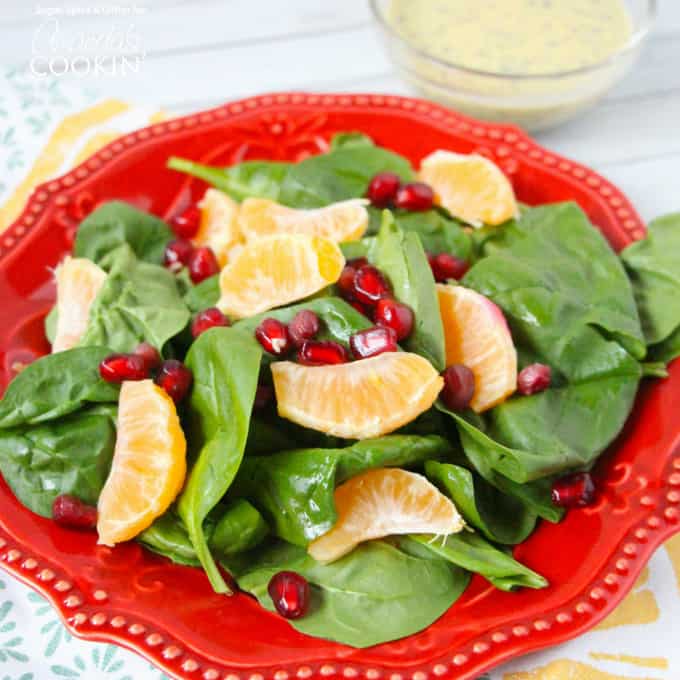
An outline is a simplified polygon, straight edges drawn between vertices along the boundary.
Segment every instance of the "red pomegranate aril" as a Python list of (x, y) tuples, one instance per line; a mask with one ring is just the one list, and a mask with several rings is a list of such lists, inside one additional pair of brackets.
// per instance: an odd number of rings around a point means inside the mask
[(394, 199), (394, 205), (399, 208), (410, 211), (425, 211), (431, 209), (434, 203), (434, 193), (432, 189), (428, 184), (421, 182), (413, 182), (401, 186), (398, 190)]
[(375, 267), (371, 265), (365, 265), (356, 270), (354, 278), (353, 293), (357, 300), (372, 307), (381, 299), (390, 295), (390, 288), (382, 273)]
[(75, 496), (64, 494), (56, 497), (53, 502), (52, 507), (52, 517), (55, 522), (61, 526), (69, 528), (86, 529), (95, 529), (97, 522), (97, 508), (86, 504)]
[(287, 326), (277, 319), (269, 317), (263, 320), (258, 326), (255, 331), (255, 336), (258, 341), (267, 352), (276, 356), (281, 356), (287, 353), (291, 346), (291, 341)]
[(534, 363), (523, 368), (518, 375), (517, 388), (520, 394), (527, 396), (543, 391), (551, 385), (552, 374), (550, 366), (539, 363)]
[(353, 299), (354, 293), (354, 281), (356, 273), (356, 268), (350, 264), (346, 264), (341, 273), (336, 285), (338, 286), (341, 295), (344, 299), (349, 300)]
[(409, 306), (390, 298), (384, 298), (379, 300), (375, 308), (373, 319), (378, 325), (390, 328), (395, 331), (397, 338), (397, 342), (403, 340), (411, 334), (414, 323), (414, 314), (412, 310)]
[(392, 328), (381, 326), (375, 326), (371, 328), (357, 332), (350, 337), (350, 347), (355, 358), (362, 359), (376, 356), (385, 352), (392, 352), (397, 351), (397, 334)]
[(101, 377), (106, 381), (112, 383), (120, 383), (124, 381), (137, 381), (145, 379), (149, 377), (150, 370), (144, 357), (137, 354), (112, 354), (103, 359), (99, 366), (99, 372)]
[(150, 372), (156, 370), (160, 365), (162, 361), (162, 358), (159, 352), (154, 346), (147, 342), (143, 342), (135, 348), (133, 354), (142, 357), (146, 364), (147, 371)]
[(257, 387), (253, 405), (254, 409), (259, 410), (263, 409), (271, 400), (274, 394), (273, 386), (260, 384)]
[(268, 593), (278, 613), (288, 619), (298, 619), (305, 615), (308, 610), (310, 602), (310, 589), (309, 584), (305, 578), (295, 572), (283, 571), (274, 575), (268, 583)]
[(382, 172), (375, 175), (370, 182), (366, 194), (367, 197), (375, 207), (382, 208), (386, 207), (391, 204), (394, 200), (401, 183), (401, 179), (397, 174), (390, 172)]
[(192, 322), (191, 329), (192, 336), (196, 338), (204, 332), (214, 327), (223, 327), (230, 326), (230, 321), (217, 307), (212, 307), (201, 311), (194, 318)]
[(591, 475), (586, 472), (569, 474), (554, 481), (551, 495), (553, 504), (563, 508), (585, 507), (592, 504), (595, 500), (596, 490), (595, 484)]
[(211, 248), (207, 247), (201, 247), (195, 249), (189, 257), (187, 264), (192, 281), (196, 284), (220, 272), (219, 264), (215, 255)]
[(453, 411), (461, 411), (467, 409), (475, 392), (475, 382), (474, 375), (468, 367), (461, 364), (454, 364), (446, 368), (442, 375), (444, 382), (444, 386), (441, 391), (440, 396), (447, 408)]
[(432, 270), (434, 278), (436, 282), (442, 283), (450, 279), (460, 280), (469, 269), (469, 263), (465, 260), (449, 253), (440, 253), (435, 255), (428, 254), (428, 261)]
[(197, 206), (191, 205), (180, 214), (172, 219), (171, 225), (175, 233), (180, 237), (186, 239), (190, 239), (197, 235), (200, 226), (201, 216), (201, 212)]
[(354, 300), (348, 300), (347, 302), (355, 309), (364, 316), (370, 319), (372, 315), (371, 308), (358, 301)]
[(301, 364), (312, 366), (347, 363), (350, 358), (348, 350), (342, 345), (334, 341), (321, 341), (307, 340), (298, 351), (297, 356), (297, 361)]
[(288, 332), (294, 346), (299, 348), (307, 340), (313, 339), (318, 333), (321, 326), (319, 318), (312, 310), (300, 310), (288, 325)]
[(177, 239), (168, 243), (165, 249), (164, 256), (164, 266), (174, 271), (177, 271), (189, 263), (191, 257), (195, 250), (193, 244), (189, 241), (185, 239)]
[(191, 370), (179, 360), (171, 359), (163, 361), (154, 382), (163, 389), (173, 400), (177, 404), (181, 402), (189, 391), (193, 380), (193, 376)]

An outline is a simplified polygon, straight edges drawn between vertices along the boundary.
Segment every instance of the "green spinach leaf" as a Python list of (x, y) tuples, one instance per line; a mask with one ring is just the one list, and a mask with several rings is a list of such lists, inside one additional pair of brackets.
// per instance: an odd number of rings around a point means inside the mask
[(518, 562), (510, 555), (495, 547), (479, 535), (465, 530), (445, 537), (429, 535), (416, 535), (399, 537), (396, 544), (402, 547), (413, 540), (434, 554), (456, 565), (474, 573), (478, 573), (485, 577), (496, 587), (505, 591), (510, 591), (520, 587), (525, 587), (537, 589), (547, 587), (548, 583), (545, 578)]
[(468, 524), (477, 529), (490, 540), (502, 544), (517, 544), (526, 539), (534, 529), (537, 518), (536, 513), (530, 510), (518, 499), (501, 492), (475, 473), (462, 466), (434, 461), (428, 461), (425, 465), (426, 476), (450, 497)]
[(117, 403), (119, 387), (103, 380), (99, 374), (99, 363), (112, 352), (106, 347), (76, 348), (55, 354), (47, 355), (30, 364), (13, 379), (0, 402), (0, 428), (10, 428), (28, 424), (35, 424), (55, 419), (70, 414), (91, 403)]
[(621, 258), (631, 279), (642, 323), (646, 342), (650, 347), (650, 356), (667, 362), (680, 354), (680, 236), (680, 213), (675, 213), (650, 222), (646, 238), (627, 247), (621, 254)]
[(450, 253), (464, 260), (471, 260), (473, 254), (472, 239), (464, 229), (462, 223), (443, 214), (438, 210), (431, 210), (423, 212), (409, 212), (400, 210), (393, 213), (396, 224), (404, 232), (413, 232), (417, 233), (424, 249), (429, 252), (437, 254), (443, 252)]
[(415, 325), (411, 334), (403, 344), (406, 349), (424, 356), (439, 370), (445, 369), (445, 351), (443, 327), (433, 275), (418, 235), (414, 232), (404, 232), (398, 227), (390, 211), (383, 211), (383, 223), (374, 245), (369, 254), (369, 259), (389, 277), (395, 297), (412, 308), (415, 316)]
[(205, 309), (216, 306), (220, 296), (219, 279), (219, 274), (208, 278), (195, 285), (191, 284), (183, 295), (184, 302), (192, 313), (196, 313)]
[(236, 496), (248, 498), (262, 512), (276, 534), (292, 543), (304, 546), (330, 529), (337, 519), (333, 496), (336, 485), (366, 470), (383, 467), (408, 467), (421, 464), (427, 460), (445, 457), (451, 450), (449, 442), (436, 434), (425, 437), (416, 435), (391, 435), (385, 437), (361, 441), (342, 449), (298, 449), (264, 457), (250, 456), (245, 458), (230, 492)]
[(140, 342), (147, 341), (160, 350), (169, 340), (182, 331), (190, 320), (190, 311), (180, 297), (174, 275), (166, 269), (137, 259), (129, 246), (123, 245), (101, 262), (109, 268), (109, 274), (90, 311), (88, 325), (79, 345), (104, 345), (118, 352), (131, 352)]
[(278, 201), (282, 182), (292, 165), (291, 163), (271, 161), (247, 161), (231, 166), (223, 168), (213, 167), (177, 157), (172, 157), (168, 160), (167, 167), (190, 175), (206, 181), (214, 187), (223, 191), (236, 200), (240, 201), (250, 197), (266, 198)]
[(88, 504), (95, 505), (108, 475), (114, 448), (116, 432), (114, 423), (115, 407), (108, 406), (108, 413), (100, 406), (97, 411), (85, 409), (57, 420), (37, 425), (25, 425), (14, 429), (0, 430), (0, 472), (19, 500), (32, 511), (45, 517), (51, 517), (52, 502), (60, 494), (72, 494)]
[(154, 264), (161, 265), (166, 244), (174, 238), (174, 234), (165, 222), (151, 214), (140, 210), (124, 202), (112, 201), (103, 204), (93, 211), (79, 226), (74, 247), (74, 256), (87, 258), (99, 264), (104, 257), (121, 245), (127, 243), (139, 259)]
[(251, 550), (257, 547), (269, 533), (269, 527), (258, 510), (245, 499), (237, 499), (226, 507), (215, 527), (210, 540), (210, 544), (215, 553), (221, 556), (227, 556)]
[(341, 148), (364, 147), (374, 147), (375, 145), (372, 139), (363, 133), (354, 131), (336, 133), (331, 139), (330, 144), (330, 151), (334, 151)]
[(329, 565), (319, 564), (302, 548), (281, 542), (244, 555), (238, 561), (232, 560), (226, 564), (237, 579), (240, 588), (254, 595), (264, 608), (275, 610), (266, 588), (272, 576), (281, 570), (291, 570), (303, 575), (311, 585), (312, 601), (309, 613), (305, 617), (290, 621), (291, 625), (303, 633), (362, 648), (401, 638), (423, 630), (443, 614), (463, 592), (470, 578), (466, 572), (433, 555), (411, 555), (385, 542), (373, 541), (361, 545), (348, 555)]
[(214, 562), (203, 529), (203, 521), (228, 490), (241, 464), (248, 434), (249, 424), (257, 384), (262, 350), (252, 337), (234, 328), (214, 328), (199, 336), (190, 349), (185, 362), (193, 373), (194, 383), (189, 404), (189, 441), (191, 450), (199, 452), (177, 504), (179, 514), (183, 521), (196, 552), (216, 592), (228, 592), (228, 588)]

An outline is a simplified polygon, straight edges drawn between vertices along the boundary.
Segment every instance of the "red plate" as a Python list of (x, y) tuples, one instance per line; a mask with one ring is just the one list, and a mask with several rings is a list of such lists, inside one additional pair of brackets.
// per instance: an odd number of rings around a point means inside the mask
[[(516, 549), (516, 557), (550, 579), (549, 589), (503, 594), (477, 576), (461, 599), (428, 630), (400, 641), (360, 651), (303, 635), (244, 595), (229, 598), (214, 594), (201, 570), (174, 565), (133, 543), (116, 548), (96, 547), (94, 534), (67, 531), (21, 507), (3, 481), (0, 487), (0, 555), (2, 566), (50, 599), (74, 634), (89, 639), (110, 641), (135, 650), (175, 677), (240, 680), (277, 680), (338, 677), (394, 680), (474, 677), (503, 660), (574, 637), (595, 625), (623, 598), (654, 549), (680, 528), (680, 362), (675, 362), (669, 379), (645, 384), (623, 434), (598, 467), (602, 494), (597, 506), (571, 513), (559, 526), (543, 523), (531, 538)], [(50, 271), (71, 247), (78, 222), (101, 201), (120, 198), (165, 217), (201, 195), (205, 185), (164, 168), (167, 157), (174, 154), (215, 164), (231, 164), (247, 158), (297, 159), (326, 149), (331, 134), (343, 130), (360, 130), (415, 161), (437, 148), (483, 153), (496, 161), (511, 178), (520, 199), (531, 204), (576, 199), (617, 249), (644, 234), (643, 224), (626, 197), (613, 185), (587, 168), (544, 150), (515, 128), (476, 122), (428, 102), (383, 95), (323, 95), (293, 93), (260, 96), (134, 132), (107, 146), (69, 174), (37, 188), (19, 219), (0, 238), (0, 388), (11, 380), (13, 363), (30, 360), (48, 351), (41, 323), (55, 296)]]

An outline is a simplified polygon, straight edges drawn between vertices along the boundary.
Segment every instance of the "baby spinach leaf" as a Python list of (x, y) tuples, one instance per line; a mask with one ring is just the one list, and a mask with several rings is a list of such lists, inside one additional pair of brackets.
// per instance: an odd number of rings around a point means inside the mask
[[(654, 220), (649, 224), (647, 237), (627, 247), (621, 254), (621, 258), (632, 281), (646, 342), (650, 346), (650, 355), (661, 356), (667, 361), (674, 358), (675, 352), (680, 353), (680, 258), (680, 212)], [(673, 336), (678, 333), (678, 340)]]
[(464, 260), (470, 260), (472, 256), (472, 239), (464, 229), (462, 223), (443, 214), (437, 209), (421, 212), (393, 211), (396, 224), (403, 232), (413, 232), (417, 233), (424, 249), (429, 252), (437, 254), (443, 252), (450, 253)]
[(196, 552), (216, 592), (228, 592), (228, 588), (214, 562), (203, 531), (203, 521), (228, 490), (240, 466), (248, 434), (249, 424), (257, 384), (262, 350), (252, 337), (234, 328), (213, 328), (199, 336), (190, 349), (185, 362), (193, 373), (194, 383), (189, 404), (189, 441), (191, 449), (198, 454), (177, 504), (178, 512), (183, 521)]
[(336, 485), (366, 470), (383, 467), (406, 467), (422, 464), (425, 460), (444, 457), (451, 449), (449, 442), (435, 435), (425, 437), (414, 435), (392, 435), (385, 437), (361, 441), (342, 449), (298, 449), (264, 457), (250, 456), (245, 458), (230, 492), (234, 495), (247, 498), (263, 513), (277, 535), (292, 543), (304, 546), (330, 529), (337, 519), (333, 496)]
[(535, 527), (537, 515), (526, 507), (522, 502), (511, 496), (504, 494), (473, 472), (462, 466), (428, 460), (425, 465), (426, 476), (450, 497), (468, 524), (477, 529), (491, 541), (504, 544), (518, 544), (529, 536)]
[[(201, 566), (192, 543), (184, 526), (174, 510), (170, 510), (154, 521), (152, 525), (142, 532), (137, 538), (143, 545), (156, 553), (168, 558), (174, 563), (192, 566)], [(211, 536), (214, 524), (205, 521), (203, 529), (207, 539)]]
[(104, 412), (100, 406), (98, 412), (85, 409), (57, 420), (37, 425), (26, 425), (16, 428), (0, 431), (0, 472), (19, 500), (32, 511), (45, 517), (51, 517), (52, 504), (57, 495), (72, 494), (88, 504), (95, 506), (109, 471), (114, 448), (116, 431), (113, 419), (116, 407), (108, 407), (109, 413)]
[(251, 550), (258, 546), (269, 533), (269, 528), (259, 511), (244, 499), (236, 499), (224, 511), (216, 525), (210, 540), (211, 547), (218, 555), (227, 556)]
[(162, 263), (165, 246), (175, 237), (167, 224), (155, 216), (140, 210), (124, 202), (112, 201), (103, 204), (94, 210), (79, 226), (74, 247), (74, 256), (87, 258), (99, 264), (104, 257), (126, 242), (140, 260), (160, 265)]
[(140, 342), (147, 341), (160, 350), (165, 343), (184, 329), (189, 321), (191, 314), (179, 295), (174, 275), (166, 269), (137, 259), (129, 246), (123, 245), (102, 261), (103, 266), (109, 267), (109, 273), (91, 308), (87, 329), (80, 342), (81, 345), (105, 345), (118, 352), (131, 352)]
[(520, 587), (525, 587), (537, 589), (547, 587), (548, 583), (545, 578), (518, 562), (510, 555), (495, 547), (479, 535), (465, 530), (445, 537), (439, 537), (432, 535), (416, 535), (399, 537), (395, 540), (401, 548), (413, 540), (434, 554), (456, 565), (474, 573), (478, 573), (485, 577), (496, 587), (505, 591), (510, 591)]
[(415, 316), (415, 325), (411, 334), (403, 344), (406, 349), (424, 356), (440, 371), (445, 367), (445, 352), (443, 328), (433, 275), (417, 232), (403, 232), (395, 222), (391, 212), (386, 210), (383, 214), (383, 223), (374, 245), (369, 254), (369, 259), (389, 277), (395, 297), (412, 308)]
[(167, 167), (193, 176), (203, 180), (226, 193), (236, 200), (240, 201), (250, 197), (266, 198), (274, 200), (278, 200), (282, 182), (292, 164), (287, 162), (265, 161), (247, 161), (231, 166), (223, 168), (213, 167), (177, 157), (172, 157), (168, 160)]
[(220, 297), (219, 278), (219, 273), (202, 281), (197, 285), (190, 284), (186, 291), (184, 292), (183, 297), (184, 302), (193, 314), (216, 305)]
[(373, 147), (375, 146), (373, 140), (368, 136), (360, 132), (349, 131), (337, 133), (331, 138), (330, 145), (330, 150), (333, 151), (341, 148), (364, 147), (368, 146)]
[(385, 542), (373, 541), (361, 545), (340, 560), (328, 565), (319, 564), (302, 548), (281, 542), (244, 555), (237, 561), (229, 561), (227, 565), (237, 579), (240, 588), (254, 595), (263, 607), (271, 611), (275, 609), (266, 589), (272, 576), (282, 570), (294, 571), (305, 577), (311, 585), (312, 600), (309, 613), (302, 618), (288, 622), (298, 630), (307, 634), (362, 648), (401, 638), (421, 631), (441, 616), (463, 592), (470, 578), (466, 572), (431, 554), (422, 556), (411, 555)]
[(114, 403), (118, 401), (119, 386), (104, 381), (99, 374), (99, 363), (112, 352), (109, 348), (95, 346), (74, 349), (44, 356), (30, 364), (13, 379), (0, 402), (0, 428), (8, 428), (29, 424), (35, 424), (55, 419), (74, 412), (90, 403)]
[(350, 336), (357, 331), (370, 327), (372, 323), (345, 301), (336, 297), (323, 297), (311, 299), (298, 304), (269, 311), (259, 315), (238, 321), (233, 327), (252, 335), (257, 327), (264, 318), (272, 317), (288, 324), (301, 309), (308, 309), (315, 312), (323, 323), (323, 331), (320, 336), (329, 338), (347, 344)]
[(316, 208), (335, 202), (364, 196), (371, 178), (379, 172), (386, 171), (394, 172), (402, 177), (403, 181), (409, 181), (415, 176), (408, 160), (397, 154), (382, 148), (368, 145), (351, 145), (342, 147), (325, 154), (311, 157), (292, 165), (283, 180), (278, 201), (295, 208)]

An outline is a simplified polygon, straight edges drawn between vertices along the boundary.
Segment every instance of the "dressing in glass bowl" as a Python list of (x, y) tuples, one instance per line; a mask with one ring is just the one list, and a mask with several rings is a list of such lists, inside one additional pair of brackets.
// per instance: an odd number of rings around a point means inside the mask
[(380, 25), (391, 57), (402, 74), (420, 93), (481, 118), (514, 122), (533, 130), (549, 127), (569, 118), (593, 103), (628, 71), (635, 59), (655, 13), (655, 1), (635, 0), (370, 0)]

